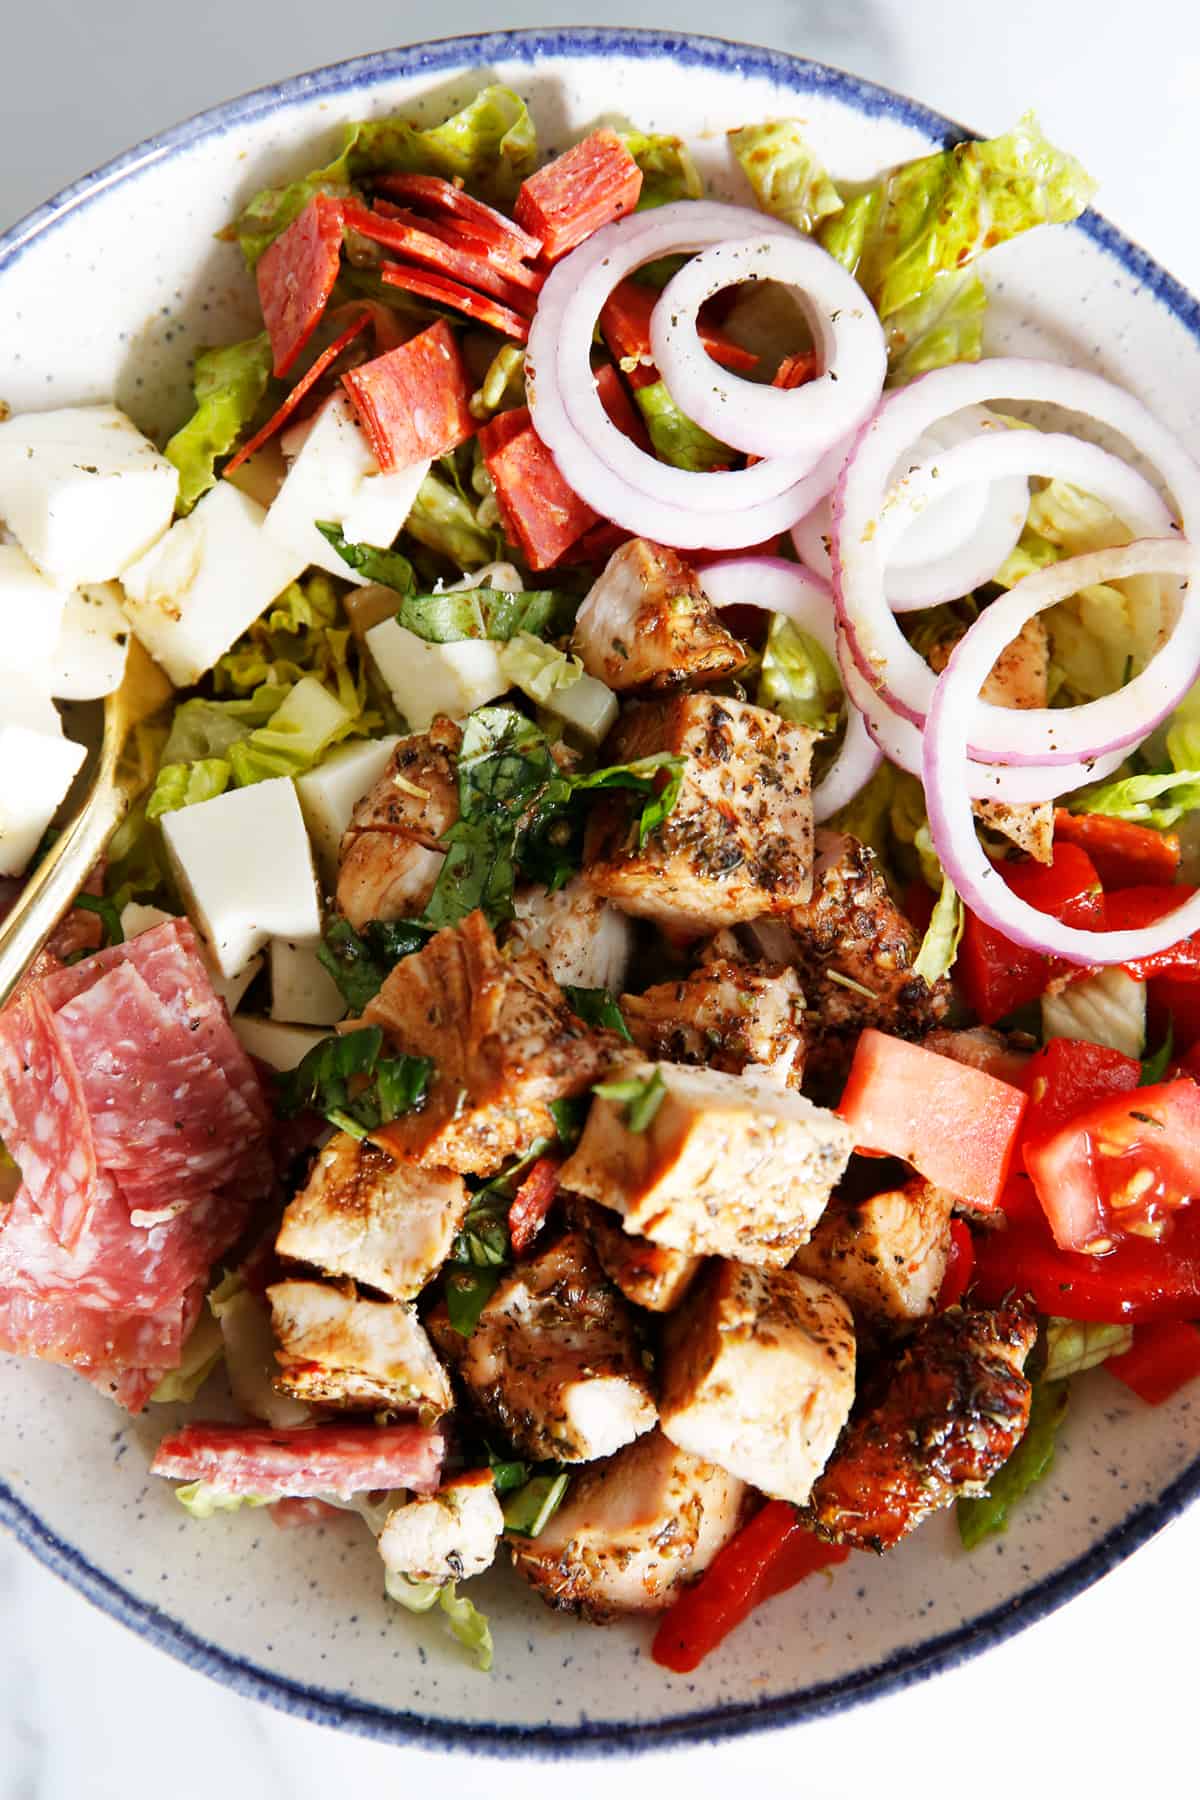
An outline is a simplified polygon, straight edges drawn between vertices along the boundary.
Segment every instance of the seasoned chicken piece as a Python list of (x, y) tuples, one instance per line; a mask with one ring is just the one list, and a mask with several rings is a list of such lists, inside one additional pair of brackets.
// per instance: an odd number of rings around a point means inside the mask
[(766, 1075), (736, 1074), (675, 1065), (643, 1063), (624, 1067), (620, 1079), (642, 1082), (644, 1098), (630, 1121), (630, 1101), (594, 1098), (580, 1141), (561, 1171), (561, 1185), (620, 1213), (627, 1231), (690, 1254), (722, 1256), (752, 1264), (782, 1268), (808, 1238), (847, 1162), (854, 1142), (843, 1120)]
[(520, 889), (515, 898), (516, 917), (509, 929), (506, 945), (536, 951), (542, 956), (554, 980), (560, 984), (619, 992), (624, 982), (632, 952), (633, 926), (628, 916), (596, 893), (580, 875), (551, 895), (540, 885)]
[(670, 1604), (678, 1583), (701, 1573), (741, 1525), (746, 1493), (740, 1480), (672, 1445), (658, 1430), (576, 1476), (564, 1503), (537, 1538), (513, 1544), (513, 1564), (550, 1605), (603, 1623), (618, 1614), (662, 1611)]
[(443, 1415), (453, 1404), (449, 1381), (413, 1309), (404, 1303), (356, 1298), (321, 1282), (290, 1280), (268, 1287), (279, 1372), (277, 1387), (309, 1403), (362, 1409), (421, 1410)]
[(808, 1513), (813, 1528), (830, 1540), (880, 1552), (889, 1549), (934, 1512), (953, 1503), (960, 1495), (978, 1496), (1014, 1450), (1028, 1423), (1031, 1389), (1021, 1370), (1037, 1336), (1036, 1321), (1019, 1310), (969, 1311), (953, 1309), (921, 1324), (896, 1362), (885, 1366), (860, 1398), (835, 1453), (814, 1488)]
[(919, 935), (892, 900), (872, 849), (851, 837), (822, 830), (816, 840), (817, 858), (811, 903), (793, 912), (789, 922), (795, 937), (795, 960), (807, 1003), (807, 1017), (812, 1036), (808, 1057), (809, 1068), (818, 1075), (835, 1076), (845, 1071), (861, 1031), (869, 1025), (905, 1038), (918, 1038), (937, 1024), (947, 1010), (951, 990), (945, 980), (931, 987), (911, 970), (920, 945)]
[(378, 1540), (379, 1552), (388, 1571), (418, 1583), (445, 1583), (472, 1578), (492, 1565), (505, 1525), (489, 1468), (464, 1471), (433, 1494), (414, 1497), (390, 1513)]
[(508, 1158), (526, 1149), (536, 1137), (557, 1134), (549, 1103), (586, 1091), (611, 1057), (604, 1035), (594, 1033), (569, 1009), (540, 956), (531, 951), (503, 957), (481, 912), (474, 912), (457, 927), (444, 929), (395, 967), (363, 1013), (363, 1023), (380, 1025), (398, 1050), (431, 1058), (436, 1069), (423, 1106), (375, 1133), (376, 1138), (399, 1155), (481, 1176), (493, 1175)]
[(1015, 1043), (1001, 1033), (985, 1027), (962, 1029), (939, 1028), (921, 1039), (922, 1047), (1017, 1086), (1022, 1086), (1024, 1068), (1030, 1060), (1031, 1050), (1023, 1046), (1019, 1036)]
[(287, 1205), (275, 1244), (280, 1256), (317, 1266), (332, 1275), (351, 1277), (400, 1300), (414, 1297), (441, 1267), (467, 1212), (468, 1198), (461, 1177), (448, 1169), (418, 1166), (394, 1157), (385, 1147), (337, 1132), (320, 1151), (307, 1184)]
[(430, 1315), (429, 1325), (436, 1344), (451, 1361), (482, 1413), (525, 1457), (575, 1463), (606, 1456), (652, 1427), (657, 1417), (633, 1320), (623, 1300), (607, 1282), (583, 1234), (571, 1231), (543, 1252), (520, 1263), (495, 1289), (469, 1339), (452, 1329), (442, 1308)]
[(661, 1357), (662, 1383), (660, 1417), (663, 1433), (683, 1449), (710, 1459), (768, 1495), (803, 1505), (830, 1455), (849, 1414), (855, 1393), (855, 1339), (850, 1309), (830, 1287), (790, 1270), (765, 1270), (724, 1262), (715, 1264), (666, 1327)]
[(804, 1065), (804, 997), (794, 970), (751, 967), (734, 961), (712, 960), (680, 980), (653, 986), (640, 995), (622, 995), (620, 1007), (635, 1044), (651, 1059), (702, 1065), (734, 1073), (755, 1065), (771, 1067), (779, 1077), (799, 1087)]
[(630, 762), (658, 752), (686, 756), (679, 799), (670, 813), (640, 848), (632, 826), (627, 795), (604, 793), (591, 810), (585, 842), (584, 871), (592, 886), (627, 911), (668, 926), (704, 933), (764, 914), (784, 912), (810, 899), (812, 879), (812, 815), (810, 767), (813, 733), (756, 706), (707, 694), (693, 694), (658, 703), (635, 703), (624, 714), (605, 745), (613, 762)]
[(1005, 838), (1016, 847), (1040, 863), (1047, 864), (1053, 862), (1054, 802), (1030, 803), (1007, 803), (996, 801), (977, 801), (972, 804), (975, 816), (985, 828)]
[(923, 1317), (932, 1310), (944, 1274), (949, 1251), (950, 1220), (955, 1198), (916, 1176), (901, 1186), (851, 1203), (835, 1197), (817, 1225), (810, 1240), (794, 1257), (791, 1268), (828, 1283), (847, 1301), (857, 1318), (889, 1325)]
[(588, 672), (618, 692), (647, 687), (659, 690), (719, 682), (745, 665), (750, 653), (726, 630), (693, 571), (674, 550), (636, 538), (618, 548), (584, 600), (577, 617), (573, 645)]
[(460, 728), (448, 719), (437, 718), (426, 733), (405, 737), (397, 744), (384, 774), (356, 805), (341, 842), (336, 899), (339, 910), (357, 930), (372, 919), (390, 920), (419, 914), (431, 896), (445, 857), (439, 842), (458, 817), (456, 758), (461, 741)]
[(702, 1259), (624, 1232), (620, 1216), (577, 1195), (568, 1201), (568, 1212), (572, 1222), (588, 1236), (605, 1273), (630, 1302), (652, 1313), (669, 1313), (680, 1303), (702, 1265)]

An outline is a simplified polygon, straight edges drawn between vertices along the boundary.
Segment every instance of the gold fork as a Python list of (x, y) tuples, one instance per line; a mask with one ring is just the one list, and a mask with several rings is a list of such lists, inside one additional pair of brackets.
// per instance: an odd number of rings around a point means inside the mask
[(52, 932), (74, 902), (90, 872), (141, 789), (144, 779), (126, 754), (134, 730), (164, 706), (173, 691), (168, 679), (136, 640), (131, 638), (122, 684), (104, 701), (103, 730), (95, 776), (87, 798), (38, 866), (0, 927), (0, 1003), (1, 1007)]

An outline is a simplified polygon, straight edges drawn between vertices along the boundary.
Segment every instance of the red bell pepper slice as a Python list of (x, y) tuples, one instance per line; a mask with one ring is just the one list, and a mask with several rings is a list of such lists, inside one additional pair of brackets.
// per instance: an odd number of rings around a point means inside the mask
[(1084, 1041), (1055, 1038), (1030, 1059), (1023, 1072), (1023, 1085), (1030, 1098), (1021, 1133), (1025, 1145), (1053, 1134), (1074, 1116), (1112, 1095), (1127, 1093), (1138, 1087), (1141, 1079), (1141, 1063), (1110, 1048)]
[(520, 548), (532, 569), (552, 568), (597, 522), (597, 515), (565, 482), (552, 455), (534, 431), (528, 407), (521, 407), (500, 414), (479, 431), (479, 442), (507, 535)]
[(478, 293), (453, 279), (390, 261), (382, 265), (379, 273), (384, 283), (456, 311), (521, 343), (528, 342), (529, 320), (492, 298)]
[(616, 428), (648, 454), (652, 451), (651, 441), (642, 416), (634, 406), (619, 373), (613, 364), (605, 363), (595, 371), (596, 388), (604, 409)]
[[(1050, 959), (1018, 945), (968, 911), (955, 970), (968, 1004), (984, 1024), (991, 1024), (1042, 995), (1056, 967)], [(1032, 863), (998, 864), (996, 868), (1012, 891), (1036, 909), (1079, 929), (1103, 928), (1104, 902), (1098, 873), (1087, 854), (1074, 844), (1056, 844), (1051, 865)]]
[(1165, 884), (1173, 882), (1180, 866), (1180, 841), (1176, 834), (1097, 814), (1074, 814), (1058, 808), (1055, 814), (1055, 843), (1072, 843), (1085, 850), (1096, 868), (1105, 887), (1126, 887), (1144, 884)]
[(230, 474), (257, 452), (273, 435), (283, 427), (318, 381), (352, 340), (356, 338), (371, 321), (371, 311), (364, 311), (344, 329), (315, 361), (265, 425), (232, 456), (224, 468), (223, 474)]
[(720, 1551), (696, 1583), (684, 1589), (661, 1620), (652, 1644), (653, 1661), (680, 1674), (693, 1671), (760, 1603), (787, 1589), (815, 1571), (844, 1562), (850, 1553), (845, 1546), (826, 1544), (802, 1524), (794, 1506), (772, 1499)]
[(528, 232), (512, 220), (478, 200), (453, 183), (437, 176), (414, 174), (385, 174), (374, 178), (373, 187), (411, 205), (451, 215), (471, 230), (472, 234), (507, 251), (514, 261), (534, 261), (542, 254), (542, 239)]
[(475, 433), (477, 425), (469, 410), (471, 381), (456, 340), (448, 322), (441, 320), (395, 349), (347, 373), (342, 379), (381, 470), (403, 469), (421, 461), (446, 454)]
[(868, 1027), (861, 1035), (838, 1111), (852, 1129), (859, 1150), (900, 1157), (936, 1186), (975, 1206), (990, 1209), (1000, 1200), (1028, 1099), (1021, 1090), (982, 1071)]
[[(618, 362), (638, 358), (638, 366), (627, 372), (634, 388), (652, 384), (661, 378), (650, 357), (650, 320), (660, 294), (645, 285), (629, 279), (617, 284), (599, 315), (601, 333), (612, 355)], [(717, 328), (701, 320), (700, 340), (714, 361), (731, 370), (746, 372), (756, 368), (758, 357), (735, 343)]]
[(1132, 1347), (1124, 1354), (1107, 1360), (1104, 1367), (1148, 1405), (1160, 1405), (1200, 1375), (1200, 1331), (1193, 1324), (1175, 1321), (1162, 1321), (1138, 1327)]
[[(1153, 923), (1181, 905), (1195, 893), (1195, 888), (1182, 885), (1164, 886), (1126, 886), (1106, 894), (1104, 904), (1105, 929), (1110, 930), (1138, 929)], [(1178, 979), (1200, 981), (1200, 931), (1163, 950), (1131, 961), (1122, 966), (1139, 981), (1169, 975)]]
[(560, 1159), (552, 1155), (536, 1159), (511, 1201), (508, 1217), (509, 1232), (514, 1254), (521, 1255), (530, 1248), (543, 1227), (555, 1200), (559, 1186)]
[(345, 206), (345, 227), (399, 254), (406, 260), (497, 298), (508, 308), (523, 314), (532, 312), (534, 297), (474, 252), (460, 248), (406, 220), (382, 216), (353, 201)]
[(343, 201), (318, 193), (264, 253), (258, 262), (256, 276), (260, 305), (272, 346), (275, 376), (282, 377), (291, 369), (316, 327), (338, 277), (342, 245)]
[(974, 1239), (969, 1227), (964, 1220), (956, 1217), (951, 1220), (949, 1254), (943, 1279), (936, 1301), (936, 1311), (943, 1312), (960, 1302), (971, 1281), (975, 1259)]
[(553, 263), (600, 228), (636, 208), (644, 179), (639, 166), (615, 132), (601, 128), (522, 182), (513, 211), (519, 224), (542, 241), (544, 258)]

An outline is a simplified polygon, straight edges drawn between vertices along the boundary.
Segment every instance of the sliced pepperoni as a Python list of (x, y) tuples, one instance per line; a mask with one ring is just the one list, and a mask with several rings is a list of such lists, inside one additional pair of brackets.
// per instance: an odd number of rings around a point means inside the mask
[(530, 322), (527, 318), (487, 296), (478, 293), (455, 280), (395, 262), (382, 264), (380, 275), (385, 283), (440, 305), (445, 306), (522, 343), (528, 340)]
[(236, 453), (225, 466), (223, 474), (230, 474), (257, 452), (271, 437), (283, 427), (320, 378), (348, 345), (372, 322), (373, 310), (365, 309), (347, 325), (313, 363), (276, 412)]
[(256, 273), (259, 300), (272, 347), (275, 376), (286, 376), (315, 330), (339, 274), (343, 227), (343, 201), (319, 193), (261, 256)]
[[(531, 313), (535, 295), (492, 265), (487, 258), (442, 236), (428, 231), (415, 218), (387, 217), (354, 203), (346, 207), (347, 226), (370, 240), (398, 253), (408, 261), (447, 276), (497, 298), (518, 313)], [(528, 271), (531, 282), (537, 279)]]
[(543, 241), (545, 259), (553, 263), (600, 228), (636, 208), (644, 179), (639, 166), (615, 132), (602, 128), (526, 179), (521, 186), (514, 208), (518, 224)]
[(513, 260), (534, 261), (541, 255), (543, 247), (541, 238), (528, 232), (515, 222), (442, 177), (416, 174), (389, 174), (376, 177), (374, 188), (410, 205), (449, 215), (468, 227), (481, 238), (507, 250)]
[(604, 409), (616, 428), (648, 454), (652, 452), (651, 441), (643, 419), (632, 403), (622, 378), (613, 364), (605, 362), (595, 373), (596, 388)]
[(499, 415), (480, 430), (479, 441), (507, 535), (520, 548), (532, 569), (553, 567), (597, 521), (597, 514), (564, 482), (552, 455), (533, 429), (529, 409), (522, 406)]
[(382, 218), (398, 221), (420, 230), (448, 245), (485, 261), (497, 273), (505, 277), (512, 288), (526, 290), (521, 303), (528, 308), (544, 285), (546, 273), (512, 257), (510, 251), (475, 233), (471, 226), (459, 220), (433, 219), (396, 205), (385, 199), (375, 199), (373, 211)]
[[(631, 278), (617, 284), (600, 313), (600, 332), (617, 362), (628, 363), (636, 359), (636, 366), (625, 371), (633, 387), (650, 385), (661, 378), (652, 361), (650, 332), (651, 316), (660, 296), (655, 290)], [(699, 331), (701, 342), (714, 361), (734, 371), (744, 373), (755, 369), (759, 359), (727, 336), (720, 329), (701, 320)]]
[(171, 1479), (207, 1481), (225, 1493), (299, 1498), (332, 1494), (344, 1499), (363, 1491), (404, 1487), (423, 1494), (437, 1489), (445, 1447), (441, 1432), (414, 1424), (373, 1427), (335, 1425), (283, 1430), (196, 1422), (163, 1439), (150, 1467), (152, 1472)]
[(453, 332), (447, 323), (441, 320), (390, 352), (347, 373), (342, 378), (381, 470), (401, 469), (445, 454), (474, 434), (477, 425), (469, 410), (471, 381)]
[(67, 1247), (74, 1245), (88, 1224), (97, 1197), (98, 1165), (92, 1130), (79, 1073), (60, 1034), (41, 982), (30, 986), (0, 1013), (0, 1136), (18, 1167), (32, 1199), (45, 1216), (49, 1230)]

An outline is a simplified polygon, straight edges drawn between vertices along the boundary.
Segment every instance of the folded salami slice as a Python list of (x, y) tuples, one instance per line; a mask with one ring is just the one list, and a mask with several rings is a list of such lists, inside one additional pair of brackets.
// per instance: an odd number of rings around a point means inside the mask
[(338, 1426), (277, 1430), (265, 1427), (199, 1423), (188, 1425), (161, 1441), (150, 1471), (170, 1479), (206, 1481), (225, 1493), (277, 1498), (334, 1495), (343, 1499), (360, 1492), (401, 1487), (427, 1494), (438, 1486), (445, 1445), (441, 1432), (410, 1423), (380, 1427)]
[(52, 1233), (67, 1246), (75, 1244), (89, 1223), (97, 1193), (98, 1163), (91, 1125), (81, 1082), (47, 999), (44, 982), (27, 987), (0, 1015), (0, 1136), (20, 1170), (32, 1198), (43, 1212)]

